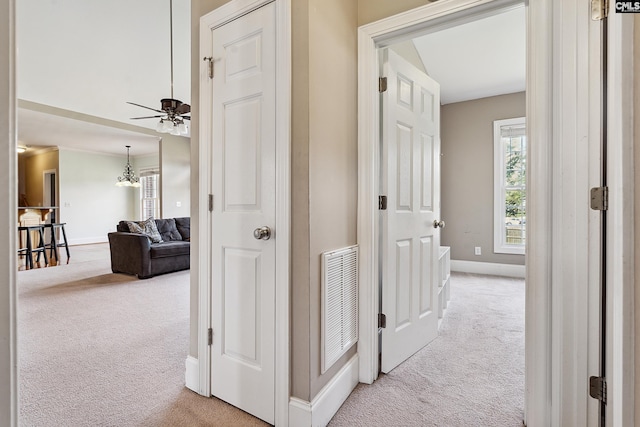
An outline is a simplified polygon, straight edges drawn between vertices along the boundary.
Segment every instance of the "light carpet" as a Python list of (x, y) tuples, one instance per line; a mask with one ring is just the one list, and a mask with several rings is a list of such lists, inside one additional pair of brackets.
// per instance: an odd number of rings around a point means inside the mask
[(458, 273), (453, 273), (451, 280), (451, 302), (446, 312), (439, 336), (431, 343), (402, 364), (370, 385), (359, 384), (330, 423), (330, 427), (376, 426), (509, 427), (521, 427), (524, 413), (524, 280)]
[[(188, 352), (189, 306), (189, 271), (183, 271), (144, 280), (110, 272), (107, 244), (73, 247), (70, 264), (18, 272), (18, 327), (20, 394), (20, 423), (24, 426), (266, 426), (263, 422), (217, 399), (207, 399), (184, 388), (184, 362)], [(452, 299), (438, 338), (403, 364), (371, 385), (359, 385), (333, 419), (329, 426), (522, 426), (524, 386), (524, 284), (522, 280), (459, 274), (452, 275)]]
[(73, 246), (70, 264), (18, 272), (18, 331), (20, 398), (20, 424), (27, 427), (52, 426), (264, 426), (263, 422), (221, 401), (202, 397), (184, 387), (184, 371), (189, 342), (189, 270), (142, 280), (127, 275), (110, 273), (108, 245)]

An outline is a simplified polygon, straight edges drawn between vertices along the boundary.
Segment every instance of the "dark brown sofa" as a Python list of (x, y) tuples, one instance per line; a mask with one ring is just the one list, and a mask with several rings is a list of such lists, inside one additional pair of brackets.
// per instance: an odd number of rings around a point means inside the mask
[(154, 219), (162, 240), (158, 243), (152, 243), (148, 235), (129, 232), (127, 221), (120, 221), (116, 228), (116, 232), (108, 233), (111, 256), (111, 268), (114, 273), (122, 273), (135, 275), (142, 280), (157, 275), (186, 269), (190, 269), (190, 217), (181, 218)]

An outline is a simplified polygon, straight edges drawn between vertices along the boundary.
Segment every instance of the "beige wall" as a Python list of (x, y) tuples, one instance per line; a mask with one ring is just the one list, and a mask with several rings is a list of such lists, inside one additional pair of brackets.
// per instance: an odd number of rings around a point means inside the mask
[(424, 0), (358, 0), (358, 25), (361, 26), (396, 14), (410, 10), (424, 5), (430, 3), (430, 1)]
[[(640, 120), (634, 119), (634, 141), (635, 187), (635, 222), (634, 226), (635, 250), (634, 254), (635, 258), (635, 329), (636, 333), (635, 348), (636, 363), (635, 364), (635, 425), (640, 427), (640, 340), (638, 337), (638, 331), (640, 331), (640, 165)], [(636, 15), (634, 19), (634, 74), (635, 78), (634, 85), (634, 112), (640, 111), (640, 75), (637, 70), (640, 70), (640, 16)]]
[[(26, 197), (30, 205), (35, 206), (42, 206), (43, 200), (43, 172), (46, 170), (55, 170), (59, 173), (59, 151), (55, 149), (32, 155), (25, 156), (24, 165), (25, 191)], [(56, 193), (60, 195), (59, 178), (56, 183)]]
[(291, 160), (292, 221), (291, 228), (292, 273), (291, 296), (291, 395), (307, 400), (310, 400), (310, 317), (309, 313), (310, 289), (309, 285), (310, 271), (309, 211), (310, 207), (309, 196), (309, 110), (310, 82), (309, 69), (310, 65), (309, 42), (310, 1), (306, 0), (292, 1), (292, 147)]
[(0, 183), (0, 197), (3, 201), (0, 205), (0, 241), (4, 242), (0, 251), (0, 323), (0, 426), (14, 426), (18, 424), (18, 381), (17, 374), (18, 358), (17, 354), (16, 293), (16, 269), (17, 257), (16, 253), (17, 193), (17, 164), (15, 151), (17, 134), (15, 107), (15, 35), (14, 16), (15, 0), (0, 1)]
[[(292, 177), (292, 395), (310, 401), (356, 351), (354, 347), (324, 375), (320, 375), (320, 297), (320, 257), (322, 252), (336, 249), (356, 243), (357, 139), (356, 113), (357, 55), (356, 32), (357, 7), (355, 1), (328, 0), (305, 0), (292, 3), (293, 58)], [(327, 58), (331, 58), (331, 66), (327, 66)]]
[[(493, 183), (494, 179), (493, 156), (494, 152), (493, 121), (503, 119), (525, 116), (525, 92), (445, 105), (441, 110), (441, 134), (442, 170), (441, 189), (442, 217), (446, 222), (446, 228), (442, 230), (441, 245), (451, 247), (451, 259), (460, 260), (509, 264), (524, 264), (524, 255), (497, 254), (493, 253), (494, 205)], [(474, 249), (477, 245), (482, 248), (482, 256), (474, 256)]]
[[(324, 375), (320, 375), (321, 308), (320, 261), (321, 253), (356, 244), (357, 172), (357, 7), (357, 0), (310, 0), (309, 5), (309, 226), (309, 256), (310, 322), (310, 357), (311, 389), (310, 394), (311, 400), (355, 352), (355, 348)], [(329, 67), (326, 58), (331, 58)]]

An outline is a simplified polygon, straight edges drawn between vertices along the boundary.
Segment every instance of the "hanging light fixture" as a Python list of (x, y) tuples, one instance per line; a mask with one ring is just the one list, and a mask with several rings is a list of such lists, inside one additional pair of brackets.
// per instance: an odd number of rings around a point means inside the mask
[(125, 186), (140, 187), (139, 178), (135, 176), (135, 173), (130, 163), (129, 153), (131, 145), (126, 145), (127, 151), (127, 163), (126, 163), (123, 175), (117, 178), (116, 186)]

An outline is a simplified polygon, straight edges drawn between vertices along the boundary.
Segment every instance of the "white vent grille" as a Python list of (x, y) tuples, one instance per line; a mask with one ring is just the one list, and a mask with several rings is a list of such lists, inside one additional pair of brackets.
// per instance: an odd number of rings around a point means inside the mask
[(358, 339), (358, 246), (353, 246), (347, 248), (322, 254), (322, 363), (321, 370), (324, 374)]

